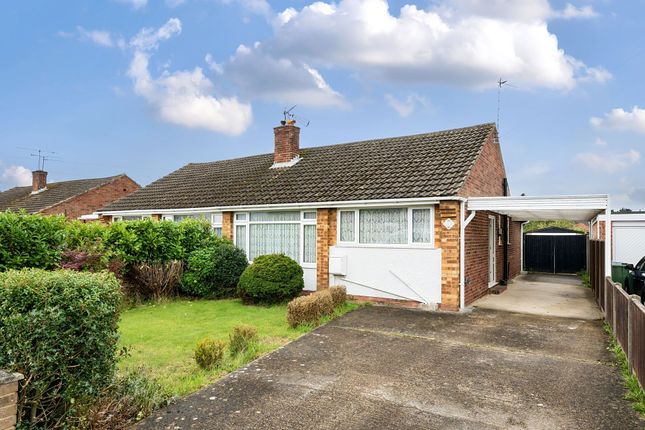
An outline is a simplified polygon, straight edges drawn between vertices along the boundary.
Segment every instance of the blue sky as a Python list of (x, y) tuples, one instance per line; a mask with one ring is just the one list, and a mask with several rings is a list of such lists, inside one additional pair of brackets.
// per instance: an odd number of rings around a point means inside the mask
[(0, 88), (0, 191), (29, 181), (29, 170), (37, 166), (26, 147), (54, 151), (59, 159), (46, 165), (51, 181), (126, 173), (143, 185), (190, 162), (223, 159), (273, 151), (272, 127), (279, 122), (283, 108), (297, 103), (296, 112), (312, 122), (300, 132), (302, 147), (416, 133), (496, 121), (498, 77), (514, 85), (502, 88), (500, 136), (512, 193), (541, 194), (611, 193), (614, 207), (644, 208), (645, 87), (641, 84), (645, 62), (645, 46), (641, 44), (645, 1), (561, 1), (447, 0), (424, 2), (372, 0), (331, 2), (242, 0), (135, 0), (50, 2), (45, 0), (4, 3), (2, 8)]

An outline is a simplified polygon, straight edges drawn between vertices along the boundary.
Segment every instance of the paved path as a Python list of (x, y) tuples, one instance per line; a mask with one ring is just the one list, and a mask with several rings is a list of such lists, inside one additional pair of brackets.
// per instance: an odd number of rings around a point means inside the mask
[(473, 303), (475, 307), (548, 316), (552, 316), (594, 320), (602, 318), (602, 314), (595, 303), (592, 290), (584, 287), (577, 276), (571, 275), (528, 274), (517, 277), (509, 284), (507, 290), (498, 295), (492, 294), (485, 296)]
[(468, 314), (433, 313), (380, 307), (365, 307), (308, 334), (210, 386), (158, 412), (139, 425), (139, 429), (433, 429), (630, 429), (643, 428), (643, 422), (622, 397), (625, 393), (619, 372), (606, 348), (606, 339), (599, 321), (556, 318), (478, 309)]

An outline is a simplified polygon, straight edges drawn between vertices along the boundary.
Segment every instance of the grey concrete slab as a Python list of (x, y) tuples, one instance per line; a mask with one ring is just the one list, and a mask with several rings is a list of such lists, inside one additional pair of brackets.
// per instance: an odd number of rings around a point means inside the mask
[(490, 294), (474, 302), (472, 306), (481, 308), (548, 316), (594, 320), (602, 318), (602, 314), (594, 300), (593, 293), (590, 289), (584, 287), (578, 278), (572, 275), (527, 274), (516, 277), (508, 286), (507, 290), (499, 294)]
[(351, 313), (294, 341), (210, 386), (171, 405), (139, 424), (138, 429), (408, 429), (429, 428), (482, 429), (622, 429), (643, 428), (643, 422), (623, 397), (625, 392), (619, 372), (606, 348), (606, 339), (599, 321), (566, 319), (477, 309), (468, 314), (433, 313), (381, 307), (367, 307)]

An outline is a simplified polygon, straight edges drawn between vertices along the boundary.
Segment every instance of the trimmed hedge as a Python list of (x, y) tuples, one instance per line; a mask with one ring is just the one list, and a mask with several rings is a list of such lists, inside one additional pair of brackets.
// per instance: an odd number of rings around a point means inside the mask
[(332, 299), (335, 308), (345, 303), (347, 299), (346, 287), (339, 285), (335, 286), (331, 286), (329, 289)]
[(78, 272), (65, 270), (49, 271), (30, 269), (30, 270), (0, 272), (0, 368), (25, 374), (25, 379), (20, 387), (18, 403), (18, 422), (26, 427), (53, 428), (68, 427), (78, 418), (77, 414), (93, 401), (112, 382), (115, 372), (115, 356), (118, 338), (117, 326), (121, 299), (120, 287), (113, 274), (105, 272), (100, 273)]
[(287, 308), (287, 321), (290, 327), (294, 328), (302, 324), (312, 324), (317, 325), (322, 317), (333, 314), (335, 308), (331, 293), (328, 288), (305, 296), (298, 297), (288, 303)]
[(284, 254), (270, 254), (256, 257), (251, 265), (246, 268), (240, 277), (238, 285), (238, 294), (245, 303), (258, 304), (262, 303), (267, 304), (284, 302), (298, 296), (304, 288), (303, 271), (298, 263)]
[(193, 251), (188, 257), (187, 266), (182, 281), (182, 291), (191, 295), (200, 297), (217, 298), (233, 296), (240, 276), (248, 266), (246, 255), (242, 250), (225, 241), (221, 241), (213, 245)]
[(65, 231), (66, 219), (61, 216), (28, 215), (25, 211), (17, 213), (8, 211), (0, 214), (0, 271), (30, 267), (46, 269), (52, 269), (58, 266), (62, 253), (65, 248)]

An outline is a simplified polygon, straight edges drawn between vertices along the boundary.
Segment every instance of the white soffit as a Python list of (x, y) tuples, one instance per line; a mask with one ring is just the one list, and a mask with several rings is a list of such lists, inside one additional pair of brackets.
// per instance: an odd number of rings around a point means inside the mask
[(607, 209), (609, 200), (608, 195), (582, 195), (580, 196), (530, 196), (508, 197), (477, 197), (468, 199), (467, 208), (471, 211), (490, 211), (509, 216), (518, 221), (530, 221), (567, 220), (586, 222), (590, 220)]

